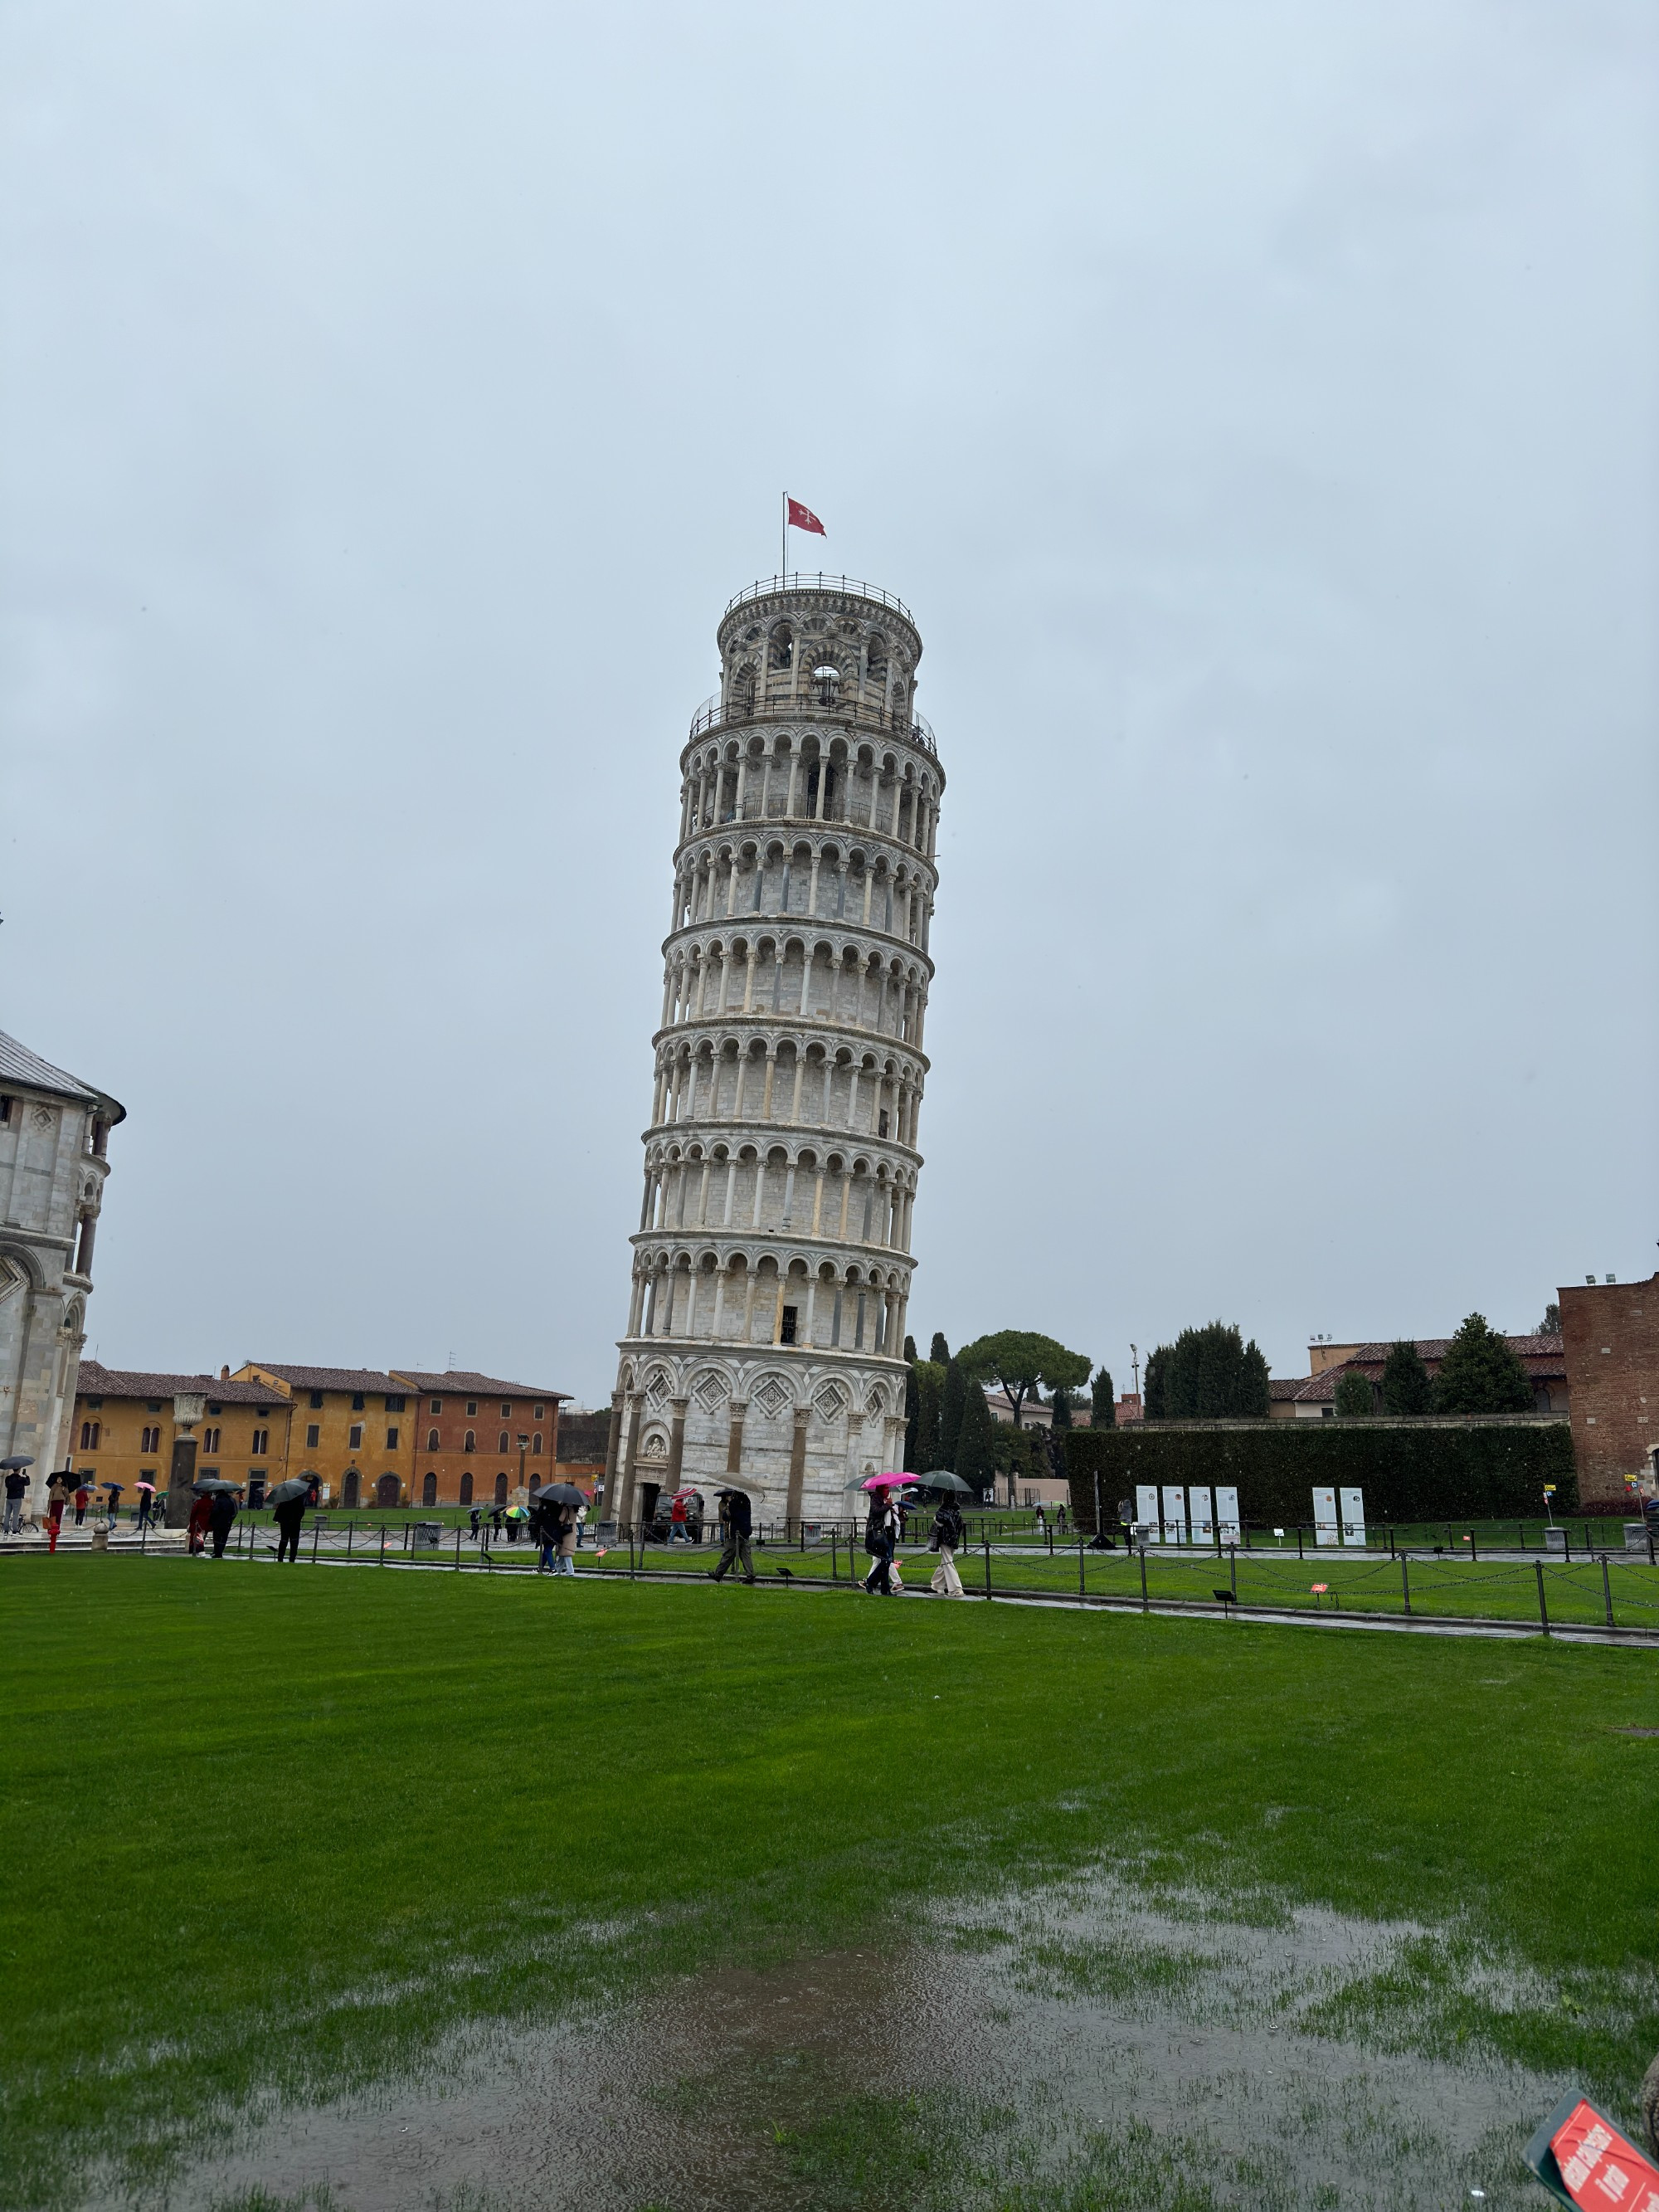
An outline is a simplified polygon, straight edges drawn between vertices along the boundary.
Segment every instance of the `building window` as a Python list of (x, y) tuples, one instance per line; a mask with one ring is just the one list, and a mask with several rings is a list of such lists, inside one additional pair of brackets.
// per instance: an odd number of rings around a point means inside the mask
[(198, 1473), (199, 1479), (218, 1479), (219, 1471), (217, 1467), (199, 1467)]
[(319, 1390), (313, 1390), (309, 1395), (309, 1405), (312, 1409), (318, 1410), (322, 1408), (324, 1402), (324, 1394)]
[(386, 1431), (386, 1448), (388, 1451), (396, 1449), (398, 1444), (399, 1429), (395, 1426), (389, 1426)]
[(532, 1437), (532, 1455), (541, 1455), (543, 1449), (543, 1437), (540, 1431), (536, 1431)]
[(463, 1449), (465, 1453), (473, 1453), (476, 1449), (475, 1432), (469, 1429), (465, 1435)]
[(161, 1447), (161, 1431), (159, 1425), (147, 1425), (141, 1430), (141, 1453), (147, 1454), (159, 1453)]
[(792, 1346), (796, 1343), (798, 1310), (794, 1305), (785, 1305), (782, 1310), (781, 1336), (781, 1344)]
[(320, 1444), (320, 1425), (310, 1424), (306, 1428), (306, 1445), (307, 1449), (316, 1449)]
[(507, 1474), (501, 1473), (496, 1476), (495, 1486), (495, 1502), (498, 1504), (506, 1504), (508, 1492)]
[(476, 1418), (478, 1410), (477, 1401), (469, 1400), (466, 1404), (466, 1413), (469, 1418)]
[(363, 1443), (364, 1424), (356, 1423), (350, 1425), (349, 1432), (349, 1448), (355, 1452), (361, 1449)]
[(362, 1392), (353, 1393), (351, 1403), (351, 1411), (365, 1411), (365, 1396)]
[(498, 1445), (498, 1450), (503, 1454), (507, 1453), (509, 1448), (509, 1432), (504, 1430), (500, 1432)]
[(222, 1404), (210, 1401), (207, 1407), (207, 1411), (210, 1415), (216, 1416), (222, 1413)]
[(401, 1395), (388, 1395), (385, 1400), (385, 1410), (388, 1413), (402, 1413), (404, 1409), (404, 1397)]
[(429, 1401), (429, 1412), (434, 1414), (441, 1413), (442, 1409), (442, 1399), (434, 1397)]
[(505, 1419), (510, 1418), (512, 1412), (512, 1401), (502, 1402), (501, 1408), (501, 1418)]
[(429, 1472), (424, 1479), (422, 1492), (422, 1503), (428, 1506), (434, 1505), (437, 1501), (437, 1479), (434, 1472)]
[(429, 1430), (427, 1443), (428, 1451), (435, 1451), (441, 1449), (439, 1429), (434, 1427)]
[(542, 1420), (545, 1416), (545, 1405), (538, 1403), (534, 1406), (532, 1411), (532, 1417), (537, 1420)]
[(252, 1432), (251, 1455), (258, 1457), (269, 1453), (269, 1429), (255, 1428)]
[(161, 1409), (161, 1401), (147, 1401), (147, 1410), (151, 1413), (159, 1413)]
[(201, 1442), (201, 1449), (204, 1453), (217, 1454), (221, 1446), (221, 1430), (216, 1426), (204, 1429)]
[(470, 1506), (473, 1498), (473, 1480), (471, 1473), (467, 1472), (461, 1476), (459, 1489), (459, 1503), (465, 1506)]
[(81, 1427), (79, 1449), (82, 1450), (94, 1449), (98, 1448), (101, 1425), (98, 1421), (83, 1420)]

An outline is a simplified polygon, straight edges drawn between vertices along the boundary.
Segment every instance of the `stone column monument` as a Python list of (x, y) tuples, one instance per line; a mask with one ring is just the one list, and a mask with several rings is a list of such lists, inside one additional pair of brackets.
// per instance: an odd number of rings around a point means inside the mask
[(191, 1487), (195, 1479), (198, 1442), (193, 1431), (205, 1414), (205, 1395), (181, 1393), (173, 1398), (174, 1437), (170, 1461), (165, 1524), (172, 1529), (187, 1527), (195, 1499)]
[(680, 811), (632, 1292), (617, 1379), (618, 1455), (605, 1511), (636, 1522), (675, 1480), (712, 1494), (729, 1480), (750, 1492), (757, 1522), (840, 1518), (862, 1508), (858, 1486), (867, 1474), (901, 1464), (904, 1428), (904, 1338), (917, 1176), (938, 817), (944, 782), (932, 733), (914, 707), (921, 641), (908, 610), (884, 591), (840, 578), (790, 576), (753, 586), (731, 601), (717, 629), (721, 688), (695, 717), (681, 759)]

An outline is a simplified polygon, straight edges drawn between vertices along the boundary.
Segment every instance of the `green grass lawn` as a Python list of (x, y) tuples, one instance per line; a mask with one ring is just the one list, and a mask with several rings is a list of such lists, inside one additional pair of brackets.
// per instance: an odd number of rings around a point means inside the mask
[(1476, 2031), (1523, 2057), (1628, 2095), (1659, 2038), (1659, 2015), (1594, 2001), (1596, 1981), (1654, 1960), (1659, 1866), (1650, 1846), (1659, 1745), (1615, 1731), (1659, 1725), (1659, 1681), (1649, 1651), (1334, 1635), (1111, 1613), (842, 1601), (816, 1595), (449, 1574), (252, 1568), (83, 1555), (7, 1564), (3, 1775), (5, 2003), (0, 2203), (71, 2203), (84, 2161), (112, 2149), (155, 2176), (259, 2083), (303, 2096), (395, 2066), (459, 2017), (616, 1993), (659, 1971), (739, 1949), (749, 1958), (841, 1942), (927, 1892), (978, 1893), (1009, 1869), (1058, 1871), (1130, 1847), (1191, 1879), (1259, 1884), (1346, 1912), (1445, 1923), (1504, 1959), (1590, 1991), (1576, 2012), (1535, 2007), (1484, 2016)]

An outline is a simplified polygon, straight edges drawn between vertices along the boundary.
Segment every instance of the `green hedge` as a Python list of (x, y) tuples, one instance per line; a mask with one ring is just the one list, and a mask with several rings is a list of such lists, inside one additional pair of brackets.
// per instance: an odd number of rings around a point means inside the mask
[(1542, 1513), (1544, 1485), (1554, 1483), (1556, 1515), (1577, 1511), (1577, 1494), (1570, 1428), (1564, 1423), (1260, 1420), (1234, 1424), (1133, 1425), (1110, 1430), (1076, 1430), (1062, 1434), (1074, 1519), (1081, 1528), (1094, 1528), (1094, 1476), (1099, 1471), (1103, 1511), (1109, 1525), (1118, 1502), (1140, 1485), (1235, 1486), (1243, 1518), (1250, 1524), (1296, 1526), (1311, 1522), (1313, 1487), (1359, 1487), (1369, 1523), (1520, 1519)]

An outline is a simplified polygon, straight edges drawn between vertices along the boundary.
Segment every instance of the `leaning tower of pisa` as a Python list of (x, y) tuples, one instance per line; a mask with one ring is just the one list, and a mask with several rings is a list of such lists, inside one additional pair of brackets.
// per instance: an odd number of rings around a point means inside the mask
[(912, 1257), (938, 812), (944, 781), (931, 732), (914, 706), (921, 641), (908, 610), (884, 592), (843, 578), (794, 575), (756, 585), (731, 601), (718, 627), (720, 689), (696, 714), (681, 758), (681, 806), (639, 1227), (633, 1237), (632, 1297), (614, 1399), (605, 1510), (626, 1522), (647, 1518), (663, 1488), (743, 1486), (762, 1521), (839, 1518), (854, 1510), (866, 1474), (902, 1463), (905, 1376), (902, 1355)]

